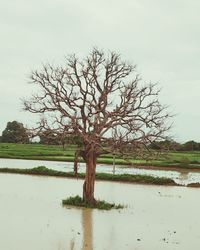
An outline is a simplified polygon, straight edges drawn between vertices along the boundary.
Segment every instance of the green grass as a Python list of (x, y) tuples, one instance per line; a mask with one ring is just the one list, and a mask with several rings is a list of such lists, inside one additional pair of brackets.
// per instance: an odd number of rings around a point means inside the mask
[[(63, 177), (68, 177), (73, 178), (75, 177), (73, 172), (68, 172), (66, 173), (61, 171), (57, 171), (52, 169), (49, 169), (44, 166), (40, 166), (33, 168), (29, 169), (25, 169), (11, 168), (0, 168), (0, 173), (12, 173), (19, 174), (36, 175), (48, 176)], [(79, 177), (82, 178), (81, 174)]]
[(50, 145), (30, 144), (24, 144), (4, 143), (0, 143), (0, 157), (10, 156), (11, 157), (15, 156), (16, 157), (28, 157), (43, 156), (41, 157), (47, 156), (58, 157), (58, 156), (62, 157), (69, 156), (74, 157), (74, 153), (76, 149), (76, 146), (72, 145), (68, 146), (66, 150), (63, 150), (61, 146), (54, 145)]
[(109, 203), (103, 200), (95, 200), (97, 201), (93, 204), (88, 203), (83, 201), (83, 199), (79, 196), (73, 196), (75, 197), (70, 197), (66, 199), (62, 200), (62, 204), (65, 206), (75, 206), (89, 208), (95, 208), (103, 210), (109, 210), (114, 208), (115, 209), (121, 209), (125, 207), (120, 204), (117, 205), (113, 203)]
[[(0, 143), (0, 158), (25, 159), (41, 160), (62, 161), (70, 161), (70, 162), (74, 161), (74, 157), (77, 146), (73, 145), (67, 145), (65, 150), (62, 149), (62, 146), (54, 145), (27, 144)], [(116, 157), (115, 163), (119, 165), (136, 165), (151, 166), (166, 167), (166, 166), (182, 168), (191, 168), (200, 169), (200, 152), (170, 152), (167, 154), (162, 154), (156, 159), (149, 161), (142, 159), (132, 159), (127, 161), (120, 156)], [(110, 154), (105, 154), (100, 156), (97, 160), (98, 163), (111, 164), (113, 163), (113, 156)]]
[(96, 179), (99, 180), (105, 180), (114, 181), (136, 183), (145, 184), (164, 185), (174, 185), (176, 184), (173, 180), (169, 178), (159, 177), (155, 177), (147, 175), (141, 175), (133, 174), (135, 175), (129, 174), (114, 174), (116, 175), (105, 173), (96, 173)]
[(194, 152), (175, 152), (169, 153), (169, 157), (171, 157), (175, 163), (176, 162), (181, 163), (186, 158), (188, 159), (189, 163), (200, 163), (200, 152), (198, 151)]
[[(116, 175), (105, 173), (96, 173), (96, 180), (109, 181), (123, 182), (136, 183), (143, 184), (164, 185), (177, 185), (172, 179), (168, 178), (155, 177), (146, 175), (142, 175), (120, 174), (114, 174)], [(29, 169), (8, 168), (0, 168), (0, 173), (6, 173), (25, 174), (32, 175), (51, 176), (60, 177), (77, 178), (84, 179), (86, 174), (82, 173), (78, 173), (76, 177), (73, 172), (63, 172), (51, 169), (49, 169), (44, 166), (40, 166), (35, 168)]]

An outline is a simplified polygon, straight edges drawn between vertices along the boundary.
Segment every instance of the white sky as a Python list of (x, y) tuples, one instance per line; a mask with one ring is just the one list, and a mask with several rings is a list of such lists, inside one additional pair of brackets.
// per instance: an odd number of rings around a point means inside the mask
[(31, 85), (27, 84), (29, 80), (28, 76), (32, 69), (40, 68), (42, 63), (51, 62), (62, 63), (65, 55), (76, 53), (82, 56), (86, 56), (93, 46), (108, 50), (114, 50), (122, 54), (122, 58), (136, 64), (138, 70), (145, 82), (158, 82), (162, 88), (161, 102), (170, 105), (170, 109), (175, 113), (173, 131), (174, 139), (182, 142), (193, 139), (200, 142), (200, 81), (200, 6), (200, 0), (170, 0), (166, 1), (156, 0), (56, 0), (0, 0), (0, 58), (1, 62), (0, 75), (0, 132), (5, 128), (8, 121), (17, 120), (27, 125), (35, 122), (35, 117), (22, 111), (20, 98), (28, 96), (31, 91)]

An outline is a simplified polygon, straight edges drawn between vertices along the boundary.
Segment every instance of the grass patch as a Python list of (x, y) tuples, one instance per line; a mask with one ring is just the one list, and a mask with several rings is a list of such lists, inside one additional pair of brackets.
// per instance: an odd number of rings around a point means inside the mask
[[(175, 183), (172, 179), (168, 178), (155, 177), (146, 175), (139, 175), (133, 174), (135, 175), (129, 174), (114, 174), (116, 175), (105, 173), (96, 173), (96, 180), (109, 181), (123, 182), (134, 183), (143, 184), (164, 185), (170, 185), (175, 186), (179, 185)], [(26, 174), (31, 175), (52, 176), (59, 177), (74, 178), (78, 178), (82, 179), (86, 178), (84, 173), (79, 173), (76, 177), (73, 172), (64, 172), (51, 169), (47, 168), (44, 166), (40, 166), (31, 169), (27, 169), (7, 168), (0, 168), (0, 173), (5, 173)]]
[(50, 169), (44, 166), (40, 166), (33, 168), (29, 169), (25, 169), (11, 168), (0, 168), (0, 173), (12, 173), (19, 174), (36, 175), (48, 176), (63, 177), (75, 177), (73, 172), (68, 172), (66, 173), (61, 171), (57, 171), (52, 169)]
[(96, 179), (101, 180), (105, 180), (114, 181), (136, 183), (145, 184), (164, 185), (174, 185), (176, 184), (172, 179), (163, 177), (156, 177), (147, 175), (127, 174), (118, 174), (112, 175), (114, 174), (100, 173), (96, 173)]
[[(75, 154), (77, 147), (76, 145), (67, 145), (64, 151), (61, 145), (52, 145), (30, 144), (24, 144), (4, 143), (0, 143), (0, 158), (21, 159), (43, 160), (54, 161), (66, 161), (73, 162)], [(193, 169), (200, 169), (200, 151), (190, 152), (175, 152), (171, 151), (171, 152), (161, 154), (157, 159), (147, 161), (143, 159), (130, 159), (127, 161), (120, 156), (121, 155), (116, 156), (115, 163), (119, 165), (152, 166), (156, 166), (161, 168), (169, 167)], [(113, 158), (112, 154), (104, 154), (97, 158), (97, 163), (109, 164), (113, 164)], [(80, 159), (81, 163), (83, 161)]]
[(64, 206), (75, 206), (89, 208), (94, 208), (104, 210), (116, 209), (120, 209), (124, 208), (124, 206), (120, 204), (117, 205), (113, 203), (109, 203), (103, 200), (98, 200), (94, 203), (96, 204), (91, 204), (83, 201), (83, 199), (79, 196), (78, 195), (76, 196), (67, 198), (67, 199), (62, 200), (63, 207)]

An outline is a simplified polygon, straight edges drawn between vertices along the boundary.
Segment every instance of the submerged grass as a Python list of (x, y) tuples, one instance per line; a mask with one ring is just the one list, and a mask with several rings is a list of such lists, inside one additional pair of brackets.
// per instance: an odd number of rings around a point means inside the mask
[[(114, 174), (116, 175), (105, 173), (96, 173), (96, 178), (97, 180), (108, 181), (125, 182), (134, 183), (146, 184), (163, 185), (178, 185), (172, 179), (168, 178), (155, 177), (146, 175), (141, 175), (121, 174)], [(27, 169), (9, 168), (0, 168), (0, 173), (5, 173), (26, 174), (33, 175), (52, 176), (59, 177), (78, 178), (82, 179), (86, 178), (84, 173), (79, 173), (76, 177), (73, 172), (64, 172), (51, 169), (47, 168), (44, 166), (40, 166), (31, 169)]]
[(65, 205), (70, 206), (74, 206), (90, 208), (95, 208), (103, 210), (117, 209), (121, 209), (125, 207), (124, 206), (120, 204), (117, 205), (113, 203), (109, 203), (103, 200), (95, 200), (97, 201), (93, 204), (88, 203), (83, 201), (83, 199), (79, 196), (78, 195), (73, 197), (70, 196), (69, 198), (62, 200), (62, 203), (65, 207)]
[(66, 173), (61, 171), (57, 171), (52, 169), (50, 169), (44, 166), (40, 166), (33, 168), (29, 169), (25, 169), (11, 168), (0, 168), (0, 173), (10, 173), (21, 174), (36, 175), (49, 176), (66, 177), (74, 177), (74, 173), (72, 172), (68, 172)]

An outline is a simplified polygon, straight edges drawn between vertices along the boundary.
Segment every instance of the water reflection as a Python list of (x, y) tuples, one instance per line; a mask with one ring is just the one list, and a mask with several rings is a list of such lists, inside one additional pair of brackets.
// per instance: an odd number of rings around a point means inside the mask
[[(127, 250), (136, 249), (140, 250), (149, 249), (158, 250), (162, 249), (169, 250), (178, 250), (199, 249), (200, 237), (199, 231), (200, 225), (199, 215), (200, 207), (200, 189), (192, 188), (161, 186), (149, 186), (104, 182), (97, 182), (96, 187), (96, 196), (115, 203), (127, 204), (127, 208), (123, 209), (122, 211), (114, 210), (104, 212), (96, 210), (82, 209), (71, 207), (63, 208), (60, 203), (64, 197), (68, 197), (77, 193), (80, 195), (79, 191), (82, 187), (82, 181), (78, 181), (70, 179), (37, 177), (18, 175), (0, 174), (0, 195), (1, 199), (0, 206), (0, 235), (2, 235), (0, 242), (0, 249), (5, 250), (14, 249), (27, 250), (79, 250), (86, 249)], [(13, 210), (13, 203), (16, 208)]]
[(83, 239), (82, 250), (93, 250), (93, 228), (92, 213), (92, 209), (82, 209), (82, 221), (83, 235)]
[[(66, 249), (75, 250), (79, 249), (84, 250), (93, 250), (93, 217), (92, 213), (93, 213), (92, 209), (81, 208), (77, 208), (73, 207), (69, 210), (74, 209), (78, 210), (78, 214), (80, 215), (80, 230), (77, 231), (77, 230), (72, 229), (71, 231), (72, 233), (71, 238), (69, 244), (69, 248)], [(79, 240), (82, 234), (82, 244), (81, 241), (79, 246), (78, 242)], [(82, 231), (81, 233), (81, 229), (82, 227)], [(78, 238), (77, 236), (78, 234)]]
[(71, 238), (70, 245), (70, 250), (75, 250), (75, 242), (74, 237), (72, 240)]

